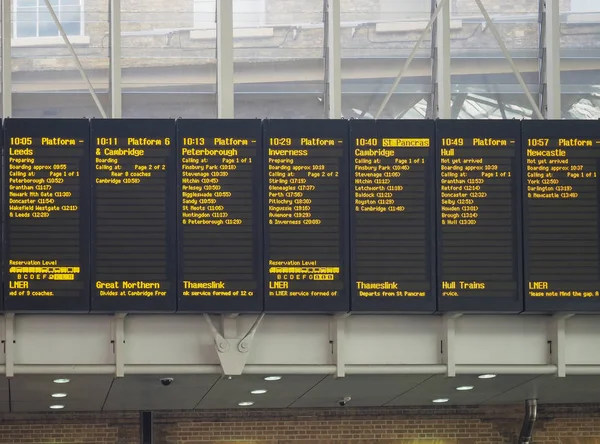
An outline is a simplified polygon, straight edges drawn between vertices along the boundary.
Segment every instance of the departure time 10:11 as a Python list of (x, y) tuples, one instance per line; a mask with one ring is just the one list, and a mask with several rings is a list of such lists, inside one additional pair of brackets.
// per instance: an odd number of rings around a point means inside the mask
[(118, 144), (118, 140), (117, 138), (113, 138), (99, 137), (96, 143), (99, 145), (116, 145)]

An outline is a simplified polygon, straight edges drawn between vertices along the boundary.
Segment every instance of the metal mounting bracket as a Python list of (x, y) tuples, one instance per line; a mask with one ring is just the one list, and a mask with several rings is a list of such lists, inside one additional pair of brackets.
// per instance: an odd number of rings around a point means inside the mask
[(124, 324), (127, 313), (116, 313), (112, 323), (111, 342), (113, 346), (113, 351), (115, 358), (115, 377), (120, 378), (124, 377), (125, 361), (125, 341)]
[(455, 336), (456, 320), (463, 315), (461, 313), (448, 313), (443, 315), (442, 320), (442, 326), (441, 353), (442, 361), (446, 366), (446, 377), (456, 377), (456, 358), (455, 354), (456, 344)]
[(333, 359), (336, 369), (335, 378), (341, 378), (345, 377), (345, 367), (346, 363), (345, 358), (345, 345), (346, 341), (345, 336), (345, 321), (350, 315), (350, 313), (339, 313), (334, 315), (330, 319), (330, 342), (332, 345), (332, 353)]
[(14, 377), (14, 347), (15, 342), (14, 335), (14, 313), (4, 313), (4, 341), (5, 363), (5, 375), (8, 379)]
[(252, 341), (257, 330), (264, 317), (264, 313), (261, 313), (246, 334), (240, 338), (238, 334), (238, 314), (221, 315), (222, 333), (216, 328), (211, 318), (207, 313), (203, 315), (211, 331), (217, 353), (224, 375), (229, 376), (238, 376), (242, 374), (245, 365), (248, 359)]
[(550, 344), (549, 351), (549, 357), (552, 364), (556, 365), (557, 369), (556, 374), (557, 377), (566, 377), (566, 321), (575, 315), (572, 313), (557, 313), (552, 316), (552, 320), (550, 324), (549, 340)]

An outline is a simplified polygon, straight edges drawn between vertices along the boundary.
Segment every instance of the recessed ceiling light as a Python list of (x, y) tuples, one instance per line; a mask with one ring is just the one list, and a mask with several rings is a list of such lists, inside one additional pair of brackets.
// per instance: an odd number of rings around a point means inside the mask
[(252, 389), (251, 394), (260, 395), (258, 394), (263, 394), (267, 392), (268, 391), (263, 389), (259, 389), (257, 390), (253, 390)]
[(65, 393), (55, 393), (51, 395), (54, 398), (62, 398), (67, 397), (67, 394)]
[(282, 377), (280, 376), (269, 376), (264, 378), (265, 381), (277, 381), (282, 379)]
[(254, 404), (254, 402), (247, 401), (245, 402), (239, 402), (238, 405), (241, 406), (250, 406)]
[(473, 389), (475, 387), (473, 386), (460, 386), (455, 388), (457, 389), (455, 390), (462, 391), (468, 391)]
[(60, 379), (56, 379), (52, 382), (59, 384), (63, 384), (71, 382), (70, 381), (69, 379), (63, 378), (58, 378)]
[(477, 378), (481, 379), (491, 379), (496, 377), (498, 375), (492, 374), (485, 374), (477, 376), (479, 377)]
[(449, 399), (447, 398), (438, 398), (440, 399), (435, 399), (431, 401), (434, 403), (444, 403), (449, 401)]
[(61, 409), (65, 408), (64, 407), (64, 405), (52, 405), (48, 408), (56, 410)]

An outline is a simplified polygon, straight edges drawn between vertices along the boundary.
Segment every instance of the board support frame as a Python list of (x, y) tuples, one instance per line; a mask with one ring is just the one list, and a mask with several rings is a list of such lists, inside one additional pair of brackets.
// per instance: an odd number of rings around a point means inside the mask
[(239, 319), (238, 314), (221, 315), (221, 331), (215, 326), (210, 315), (204, 312), (203, 316), (210, 330), (219, 361), (225, 376), (241, 376), (248, 360), (254, 337), (266, 313), (260, 313), (246, 334), (242, 336), (239, 333)]

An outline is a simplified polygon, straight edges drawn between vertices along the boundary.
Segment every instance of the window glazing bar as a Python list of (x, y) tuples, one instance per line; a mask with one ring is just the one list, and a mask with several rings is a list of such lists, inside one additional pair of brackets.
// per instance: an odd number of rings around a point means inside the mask
[(216, 35), (217, 57), (217, 118), (234, 118), (234, 72), (233, 39), (233, 0), (216, 0), (216, 27), (217, 31)]
[(340, 0), (326, 0), (324, 4), (326, 9), (325, 20), (326, 20), (325, 33), (326, 51), (325, 56), (326, 96), (325, 98), (327, 118), (334, 119), (338, 119), (342, 117), (342, 95), (341, 88), (342, 84), (341, 75), (341, 21)]
[(2, 115), (9, 118), (12, 114), (12, 51), (12, 21), (11, 16), (12, 0), (2, 0), (1, 9), (2, 45), (2, 67)]
[(545, 86), (544, 90), (545, 96), (546, 114), (546, 118), (551, 119), (562, 119), (560, 74), (561, 76), (560, 57), (560, 25), (559, 0), (545, 0), (545, 6), (542, 18), (544, 21), (545, 64), (544, 62), (545, 72), (541, 74), (545, 76)]
[(122, 75), (121, 68), (122, 64), (121, 39), (121, 0), (109, 0), (110, 42), (110, 86), (111, 118), (122, 118)]
[(71, 54), (81, 75), (82, 78), (87, 85), (89, 91), (95, 103), (103, 118), (107, 117), (106, 113), (94, 89), (92, 84), (83, 67), (64, 29), (49, 0), (43, 0), (51, 16)]
[(436, 106), (434, 109), (435, 117), (442, 119), (447, 119), (451, 118), (451, 78), (450, 31), (450, 3), (446, 2), (441, 9), (436, 22), (436, 32), (435, 41), (436, 47), (435, 56), (436, 54), (435, 66), (436, 70), (435, 75), (436, 88), (435, 89), (436, 94), (435, 101)]

